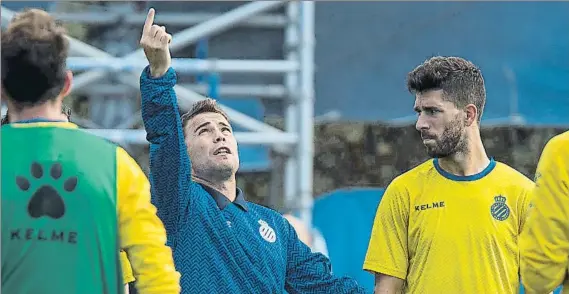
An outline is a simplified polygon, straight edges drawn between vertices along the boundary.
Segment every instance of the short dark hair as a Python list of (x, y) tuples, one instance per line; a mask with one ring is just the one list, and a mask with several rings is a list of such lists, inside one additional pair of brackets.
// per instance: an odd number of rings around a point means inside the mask
[[(65, 115), (66, 115), (67, 119), (70, 120), (71, 114), (71, 109), (65, 105), (62, 105), (61, 113)], [(9, 111), (7, 111), (5, 116), (1, 119), (1, 125), (9, 124)]]
[(20, 108), (39, 105), (49, 100), (55, 99), (62, 90), (65, 84), (66, 72), (66, 61), (68, 54), (69, 45), (65, 35), (65, 29), (46, 12), (39, 9), (26, 9), (25, 11), (16, 15), (2, 36), (1, 40), (2, 48), (1, 52), (2, 62), (2, 86), (4, 91), (14, 103), (16, 108)]
[(182, 115), (182, 125), (184, 129), (187, 124), (191, 119), (199, 114), (204, 113), (217, 113), (222, 115), (225, 119), (229, 121), (227, 114), (221, 109), (215, 100), (210, 98), (206, 98), (206, 99), (198, 101), (199, 102), (194, 103), (190, 111)]
[(480, 121), (485, 104), (486, 96), (485, 83), (480, 69), (471, 62), (459, 57), (445, 57), (437, 56), (429, 59), (409, 73), (407, 77), (407, 87), (410, 92), (414, 94), (432, 90), (442, 90), (444, 99), (453, 103), (458, 107), (463, 107), (469, 104), (475, 105), (479, 110), (478, 121)]

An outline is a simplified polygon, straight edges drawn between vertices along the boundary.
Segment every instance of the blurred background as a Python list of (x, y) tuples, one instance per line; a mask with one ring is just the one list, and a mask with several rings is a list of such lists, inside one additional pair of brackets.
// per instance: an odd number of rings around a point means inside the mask
[(182, 111), (204, 96), (215, 98), (225, 106), (238, 134), (241, 165), (238, 182), (249, 200), (297, 216), (309, 230), (308, 241), (313, 248), (330, 256), (335, 274), (353, 276), (371, 291), (374, 277), (361, 270), (375, 212), (384, 189), (392, 179), (428, 159), (414, 126), (413, 97), (406, 91), (405, 74), (432, 55), (461, 56), (477, 64), (484, 74), (487, 88), (487, 102), (482, 124), (482, 135), (488, 154), (532, 178), (543, 146), (551, 137), (569, 128), (569, 2), (375, 2), (235, 1), (228, 2), (198, 1), (177, 2), (165, 1), (2, 1), (2, 27), (9, 22), (14, 12), (27, 7), (44, 8), (66, 24), (71, 39), (71, 53), (68, 63), (75, 76), (73, 92), (65, 101), (73, 110), (72, 121), (123, 146), (148, 172), (148, 147), (141, 121), (138, 76), (147, 63), (137, 44), (148, 7), (157, 9), (156, 21), (173, 34), (172, 52), (179, 85), (177, 92)]

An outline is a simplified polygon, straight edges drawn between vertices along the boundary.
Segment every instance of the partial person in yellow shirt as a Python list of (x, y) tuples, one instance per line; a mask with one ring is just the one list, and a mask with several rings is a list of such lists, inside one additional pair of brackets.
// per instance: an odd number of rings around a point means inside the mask
[(549, 293), (563, 283), (563, 293), (569, 293), (568, 267), (569, 257), (569, 131), (552, 138), (546, 145), (543, 151), (537, 168), (535, 180), (536, 185), (532, 193), (532, 208), (525, 227), (520, 237), (521, 263), (521, 277), (526, 293), (532, 294)]
[(416, 125), (429, 155), (434, 158), (395, 178), (387, 188), (378, 207), (363, 268), (375, 274), (375, 293), (425, 293), (429, 294), (448, 293), (519, 293), (519, 262), (518, 237), (522, 229), (529, 205), (528, 195), (533, 185), (532, 181), (513, 169), (488, 157), (480, 137), (480, 121), (485, 104), (486, 94), (482, 72), (472, 63), (459, 57), (432, 57), (408, 74), (407, 86), (415, 96), (414, 108), (418, 115)]

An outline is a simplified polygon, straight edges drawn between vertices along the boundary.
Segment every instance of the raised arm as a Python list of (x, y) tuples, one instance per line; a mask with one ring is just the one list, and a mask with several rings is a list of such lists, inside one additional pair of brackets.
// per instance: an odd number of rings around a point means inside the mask
[(366, 293), (365, 289), (359, 285), (354, 279), (346, 277), (337, 277), (332, 274), (330, 261), (322, 253), (312, 253), (309, 247), (299, 240), (294, 228), (287, 222), (289, 230), (288, 239), (287, 261), (285, 289), (289, 294), (300, 293)]
[(158, 294), (180, 293), (179, 279), (180, 275), (175, 268), (170, 247), (166, 246), (166, 233), (162, 224), (156, 214), (156, 209), (150, 202), (150, 196), (149, 183), (145, 175), (135, 161), (121, 148), (117, 148), (117, 208), (120, 242), (120, 247), (127, 253), (136, 281), (136, 286), (139, 293)]
[(140, 84), (142, 107), (142, 116), (144, 125), (150, 145), (150, 174), (152, 197), (152, 203), (158, 208), (158, 215), (162, 220), (170, 237), (177, 235), (177, 228), (181, 211), (188, 206), (190, 187), (192, 183), (191, 176), (191, 165), (184, 141), (184, 136), (175, 93), (173, 87), (176, 81), (176, 73), (170, 68), (161, 78), (151, 78), (148, 66), (141, 75)]
[(171, 60), (168, 45), (171, 38), (164, 29), (153, 25), (154, 15), (154, 10), (150, 9), (143, 30), (141, 42), (150, 65), (145, 68), (140, 76), (141, 106), (142, 118), (147, 135), (147, 139), (150, 143), (150, 176), (152, 196), (152, 203), (158, 208), (158, 215), (163, 222), (170, 240), (174, 240), (177, 232), (180, 214), (188, 205), (191, 186), (191, 164), (187, 154), (177, 100), (174, 88), (176, 81), (176, 73), (170, 66)]

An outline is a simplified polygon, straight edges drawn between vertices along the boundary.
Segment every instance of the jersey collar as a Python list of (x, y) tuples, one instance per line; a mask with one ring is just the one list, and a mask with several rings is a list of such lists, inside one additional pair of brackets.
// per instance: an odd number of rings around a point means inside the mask
[(433, 161), (433, 163), (435, 168), (438, 172), (440, 174), (444, 177), (450, 180), (455, 181), (473, 181), (478, 180), (484, 177), (490, 173), (495, 167), (496, 165), (496, 161), (492, 158), (490, 158), (490, 162), (486, 168), (480, 172), (476, 174), (467, 176), (460, 176), (452, 174), (448, 172), (441, 168), (437, 157)]
[[(222, 210), (227, 207), (227, 205), (231, 203), (231, 201), (224, 195), (220, 192), (206, 185), (201, 184), (201, 185), (214, 199), (218, 207)], [(247, 201), (245, 200), (244, 195), (244, 194), (241, 189), (237, 188), (236, 199), (232, 202), (242, 209), (246, 211), (248, 211)]]
[(51, 127), (74, 128), (79, 128), (76, 124), (69, 122), (65, 120), (53, 120), (42, 118), (35, 118), (33, 119), (16, 121), (3, 126), (9, 126), (18, 128), (23, 127), (21, 128), (38, 127)]
[(29, 123), (46, 122), (68, 122), (64, 120), (55, 120), (43, 118), (32, 118), (34, 119), (23, 120), (17, 121), (12, 123)]

